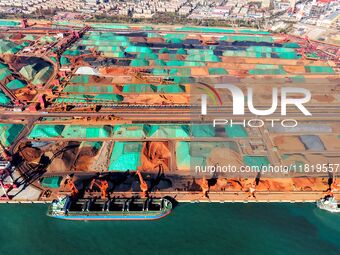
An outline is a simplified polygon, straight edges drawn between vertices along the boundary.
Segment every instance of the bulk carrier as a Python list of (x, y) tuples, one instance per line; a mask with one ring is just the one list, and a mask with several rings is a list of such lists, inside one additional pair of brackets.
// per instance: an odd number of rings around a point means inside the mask
[(153, 220), (162, 218), (168, 215), (172, 210), (172, 203), (168, 198), (114, 198), (105, 200), (103, 199), (88, 198), (80, 199), (74, 199), (70, 196), (66, 196), (53, 201), (49, 207), (47, 215), (56, 218), (70, 220)]

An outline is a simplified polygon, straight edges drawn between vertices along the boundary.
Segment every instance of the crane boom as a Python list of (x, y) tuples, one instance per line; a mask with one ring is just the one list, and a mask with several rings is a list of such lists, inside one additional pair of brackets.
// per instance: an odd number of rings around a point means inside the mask
[(139, 178), (140, 183), (140, 187), (142, 191), (144, 197), (147, 197), (148, 195), (148, 186), (146, 182), (144, 180), (140, 171), (138, 169), (137, 172), (136, 172)]

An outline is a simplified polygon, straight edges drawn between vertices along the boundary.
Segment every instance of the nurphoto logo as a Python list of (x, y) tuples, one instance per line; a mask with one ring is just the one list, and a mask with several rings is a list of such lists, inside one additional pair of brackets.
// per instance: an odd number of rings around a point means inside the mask
[[(281, 107), (280, 116), (287, 116), (287, 105), (294, 105), (303, 115), (308, 116), (312, 115), (304, 105), (311, 100), (311, 93), (308, 89), (296, 87), (283, 87), (279, 90), (278, 88), (272, 88), (272, 102), (270, 108), (266, 109), (257, 109), (254, 105), (254, 101), (253, 88), (247, 86), (247, 92), (246, 96), (239, 87), (231, 84), (214, 84), (214, 89), (227, 89), (231, 93), (232, 99), (232, 114), (235, 116), (240, 116), (245, 115), (245, 98), (247, 98), (247, 108), (252, 115), (259, 116), (268, 116), (275, 113), (279, 105), (279, 98)], [(273, 126), (277, 123), (284, 127), (289, 128), (296, 127), (298, 124), (297, 120), (293, 119), (282, 119), (284, 120), (276, 119), (253, 119), (237, 121), (219, 118), (213, 120), (213, 126), (220, 125), (229, 125), (231, 126), (236, 124), (251, 127), (262, 127), (267, 123)], [(207, 94), (201, 94), (201, 115), (207, 115), (208, 111), (207, 104)], [(298, 94), (302, 96), (299, 97), (295, 96)]]

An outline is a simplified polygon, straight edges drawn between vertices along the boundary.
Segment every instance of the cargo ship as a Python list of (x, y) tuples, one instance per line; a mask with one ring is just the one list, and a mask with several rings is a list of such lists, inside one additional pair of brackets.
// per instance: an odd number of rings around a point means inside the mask
[(340, 211), (340, 202), (336, 200), (333, 196), (329, 196), (331, 197), (328, 197), (321, 199), (317, 201), (317, 207), (323, 210), (325, 210), (334, 213), (339, 213)]
[(146, 220), (154, 220), (162, 218), (168, 215), (172, 210), (173, 206), (171, 201), (166, 198), (125, 198), (97, 199), (93, 198), (75, 199), (69, 196), (66, 196), (53, 201), (50, 205), (48, 209), (47, 215), (56, 218), (70, 220)]

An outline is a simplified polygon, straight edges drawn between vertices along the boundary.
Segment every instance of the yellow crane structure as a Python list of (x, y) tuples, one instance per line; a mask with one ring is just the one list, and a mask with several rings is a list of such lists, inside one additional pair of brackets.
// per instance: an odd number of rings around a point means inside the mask
[(143, 178), (141, 173), (138, 169), (136, 173), (138, 175), (140, 184), (140, 188), (142, 192), (142, 196), (144, 197), (148, 197), (148, 185)]

